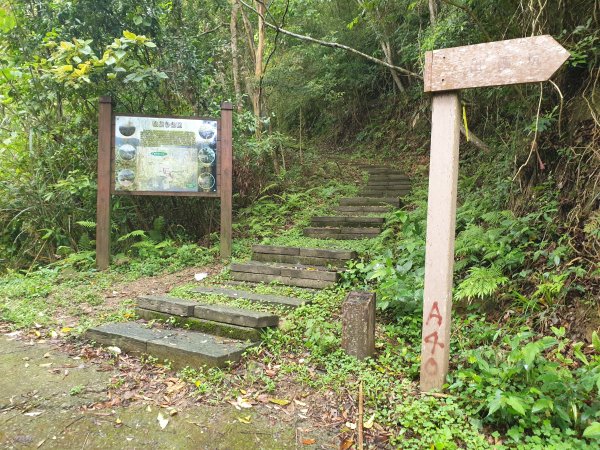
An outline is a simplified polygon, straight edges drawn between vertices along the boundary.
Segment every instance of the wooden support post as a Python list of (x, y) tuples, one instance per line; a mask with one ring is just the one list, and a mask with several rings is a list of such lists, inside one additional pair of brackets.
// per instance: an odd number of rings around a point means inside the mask
[(443, 387), (448, 370), (451, 317), (455, 227), (460, 129), (460, 104), (457, 90), (433, 95), (432, 112), (432, 125), (426, 246), (424, 299), (420, 383), (420, 389), (425, 392)]
[(111, 208), (111, 155), (112, 133), (112, 111), (113, 105), (111, 97), (100, 97), (99, 102), (98, 148), (97, 185), (97, 208), (96, 231), (96, 265), (99, 270), (104, 270), (108, 268), (110, 261), (110, 242), (111, 222), (110, 218)]
[(367, 357), (373, 357), (375, 350), (375, 314), (376, 298), (375, 293), (367, 292), (350, 292), (347, 297), (342, 306), (342, 347), (346, 353), (362, 360)]
[(221, 214), (220, 245), (220, 255), (222, 259), (227, 259), (231, 257), (232, 245), (232, 175), (233, 169), (232, 134), (232, 115), (233, 107), (230, 102), (223, 102), (221, 106), (221, 141), (220, 145), (221, 177), (221, 186), (218, 188), (220, 192)]

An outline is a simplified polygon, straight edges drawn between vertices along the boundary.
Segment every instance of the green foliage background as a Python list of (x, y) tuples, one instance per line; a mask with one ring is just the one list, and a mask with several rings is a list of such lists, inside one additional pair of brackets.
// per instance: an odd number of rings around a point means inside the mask
[[(497, 439), (496, 448), (586, 448), (600, 436), (598, 337), (576, 327), (568, 332), (594, 341), (588, 346), (570, 340), (565, 331), (580, 310), (596, 318), (600, 293), (600, 69), (600, 4), (594, 0), (539, 1), (535, 0), (397, 0), (339, 1), (273, 0), (266, 19), (293, 32), (343, 44), (383, 60), (388, 46), (394, 64), (421, 75), (425, 50), (551, 33), (573, 56), (550, 83), (463, 91), (462, 98), (467, 129), (485, 142), (487, 149), (462, 140), (457, 223), (455, 297), (460, 318), (453, 339), (453, 373), (444, 402), (423, 398), (391, 403), (387, 395), (405, 398), (419, 366), (419, 309), (422, 301), (430, 105), (419, 78), (400, 74), (396, 81), (387, 68), (341, 50), (307, 43), (269, 29), (263, 78), (255, 79), (252, 47), (257, 44), (256, 15), (243, 7), (251, 31), (239, 14), (237, 23), (242, 99), (234, 117), (236, 239), (234, 256), (244, 258), (253, 242), (316, 246), (332, 244), (303, 238), (300, 231), (314, 214), (325, 214), (339, 197), (354, 194), (358, 171), (352, 169), (353, 163), (389, 163), (407, 170), (416, 184), (403, 209), (390, 215), (380, 238), (357, 246), (362, 258), (347, 267), (340, 292), (323, 292), (314, 306), (298, 310), (288, 330), (278, 330), (265, 341), (273, 359), (283, 347), (308, 348), (311, 362), (325, 374), (314, 380), (296, 367), (300, 381), (321, 386), (342, 385), (355, 376), (365, 380), (369, 406), (377, 410), (377, 420), (398, 431), (391, 443), (410, 448), (492, 447), (488, 440)], [(97, 103), (99, 96), (112, 95), (120, 112), (216, 116), (222, 100), (234, 100), (230, 24), (231, 2), (223, 0), (0, 1), (0, 270), (9, 272), (0, 281), (3, 319), (19, 327), (51, 324), (53, 311), (68, 307), (76, 314), (103, 302), (99, 294), (120, 276), (142, 276), (214, 261), (218, 211), (215, 201), (177, 198), (114, 198), (112, 219), (114, 274), (93, 273), (96, 187)], [(357, 366), (335, 351), (341, 330), (334, 319), (343, 289), (376, 288), (386, 340), (378, 360)], [(261, 86), (263, 111), (261, 117), (253, 116), (251, 94)], [(90, 321), (130, 318), (130, 311), (116, 311)], [(487, 311), (491, 324), (470, 312)]]

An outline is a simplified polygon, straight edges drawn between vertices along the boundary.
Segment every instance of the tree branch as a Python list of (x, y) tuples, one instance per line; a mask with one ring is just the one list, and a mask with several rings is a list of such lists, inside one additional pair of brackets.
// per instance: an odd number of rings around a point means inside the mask
[[(406, 69), (386, 62), (348, 46), (334, 42), (325, 41), (313, 38), (309, 36), (297, 34), (270, 23), (265, 20), (265, 24), (266, 26), (283, 34), (293, 37), (297, 39), (332, 48), (335, 48), (344, 50), (362, 57), (372, 62), (397, 71), (403, 74), (417, 78), (422, 80), (422, 76), (416, 73)], [(256, 9), (242, 0), (240, 0), (240, 3), (260, 16), (263, 16)]]

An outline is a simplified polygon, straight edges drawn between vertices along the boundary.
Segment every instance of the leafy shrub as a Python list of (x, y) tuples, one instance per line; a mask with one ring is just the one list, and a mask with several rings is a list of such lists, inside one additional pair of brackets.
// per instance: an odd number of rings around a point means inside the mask
[(484, 421), (510, 427), (507, 433), (515, 442), (522, 442), (525, 432), (531, 433), (537, 429), (549, 426), (580, 433), (600, 418), (600, 402), (597, 397), (600, 390), (600, 341), (595, 337), (596, 353), (591, 356), (591, 360), (584, 354), (581, 343), (573, 343), (564, 338), (565, 330), (553, 328), (555, 335), (534, 339), (534, 334), (526, 328), (514, 336), (505, 336), (500, 347), (483, 346), (465, 353), (466, 358), (452, 378), (449, 389), (468, 399), (467, 403), (473, 405)]

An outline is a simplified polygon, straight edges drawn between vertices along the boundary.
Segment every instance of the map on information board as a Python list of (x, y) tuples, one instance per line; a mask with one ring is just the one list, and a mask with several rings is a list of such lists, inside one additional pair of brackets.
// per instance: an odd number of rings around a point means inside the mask
[(114, 165), (115, 192), (216, 192), (217, 149), (218, 125), (216, 120), (167, 118), (123, 116), (115, 116)]

